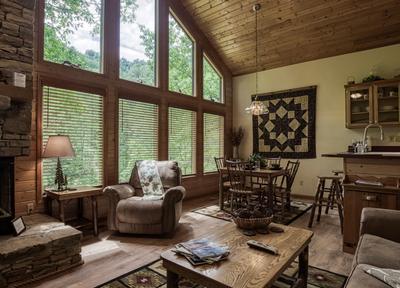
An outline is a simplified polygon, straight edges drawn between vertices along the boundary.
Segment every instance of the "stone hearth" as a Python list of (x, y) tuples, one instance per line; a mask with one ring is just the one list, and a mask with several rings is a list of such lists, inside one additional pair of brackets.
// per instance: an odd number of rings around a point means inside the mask
[(65, 270), (83, 263), (80, 254), (82, 233), (74, 228), (64, 224), (53, 218), (42, 214), (35, 214), (23, 218), (28, 229), (17, 237), (7, 236), (0, 236), (0, 287), (16, 287), (48, 276)]

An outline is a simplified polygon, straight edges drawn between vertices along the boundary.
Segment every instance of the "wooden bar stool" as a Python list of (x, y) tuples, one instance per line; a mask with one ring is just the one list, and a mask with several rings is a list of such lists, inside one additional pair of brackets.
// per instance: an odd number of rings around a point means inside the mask
[[(342, 184), (343, 178), (341, 175), (343, 174), (344, 176), (344, 171), (342, 170), (332, 170), (332, 173), (336, 176), (340, 177), (339, 184), (340, 194), (342, 201), (343, 199), (343, 188)], [(329, 208), (333, 209), (335, 204), (335, 200), (334, 202), (335, 197), (334, 192), (336, 191), (331, 191), (328, 198), (330, 201), (330, 205), (327, 205), (325, 212), (325, 214), (328, 214)]]
[[(339, 176), (318, 176), (319, 182), (317, 190), (312, 208), (308, 227), (311, 228), (314, 220), (315, 212), (316, 208), (318, 207), (317, 223), (318, 221), (319, 223), (322, 211), (322, 207), (325, 206), (328, 210), (332, 203), (337, 206), (340, 220), (341, 230), (343, 234), (343, 197), (341, 193), (340, 182), (342, 178)], [(328, 198), (324, 198), (324, 194), (326, 191), (328, 194)], [(330, 187), (327, 187), (327, 181), (331, 181)]]

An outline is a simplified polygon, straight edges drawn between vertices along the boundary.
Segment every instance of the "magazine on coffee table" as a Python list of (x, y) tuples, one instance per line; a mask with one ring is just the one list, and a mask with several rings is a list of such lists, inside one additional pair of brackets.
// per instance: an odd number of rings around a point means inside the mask
[(229, 254), (229, 248), (226, 246), (219, 245), (212, 242), (206, 239), (196, 239), (181, 243), (176, 245), (174, 252), (178, 254), (183, 255), (192, 265), (211, 264), (223, 260), (227, 258)]

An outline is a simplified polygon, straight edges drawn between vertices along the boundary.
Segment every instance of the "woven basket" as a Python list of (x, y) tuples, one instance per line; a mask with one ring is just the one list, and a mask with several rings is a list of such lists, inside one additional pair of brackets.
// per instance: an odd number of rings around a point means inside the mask
[(233, 219), (235, 223), (239, 228), (248, 230), (262, 228), (267, 228), (271, 223), (273, 219), (273, 216), (269, 217), (257, 218), (247, 218), (233, 217)]

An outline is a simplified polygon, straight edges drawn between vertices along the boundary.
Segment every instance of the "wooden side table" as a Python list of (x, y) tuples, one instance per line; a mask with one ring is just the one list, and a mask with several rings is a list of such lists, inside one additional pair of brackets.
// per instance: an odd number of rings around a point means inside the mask
[(57, 200), (59, 207), (59, 218), (62, 222), (66, 223), (65, 216), (65, 205), (72, 200), (77, 199), (78, 203), (79, 218), (82, 218), (83, 212), (83, 198), (90, 198), (91, 202), (92, 210), (92, 220), (94, 235), (97, 236), (98, 234), (98, 219), (97, 196), (102, 195), (103, 188), (101, 187), (81, 186), (83, 187), (74, 187), (75, 191), (64, 191), (60, 192), (47, 189), (45, 191), (47, 206), (47, 213), (52, 217), (52, 200)]

